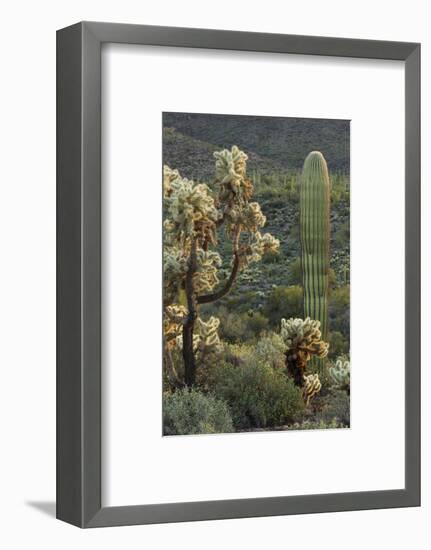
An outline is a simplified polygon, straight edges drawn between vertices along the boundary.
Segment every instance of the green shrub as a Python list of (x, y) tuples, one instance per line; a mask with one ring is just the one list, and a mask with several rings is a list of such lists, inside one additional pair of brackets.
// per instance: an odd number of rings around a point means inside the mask
[(219, 330), (219, 334), (222, 340), (233, 343), (246, 339), (247, 330), (248, 330), (246, 318), (243, 315), (235, 313), (230, 313), (227, 309), (223, 309), (219, 317), (220, 321)]
[(316, 419), (325, 422), (337, 421), (348, 427), (350, 424), (350, 398), (347, 392), (343, 390), (333, 390), (324, 398), (321, 410), (316, 415)]
[(267, 329), (269, 324), (268, 320), (261, 312), (252, 310), (243, 313), (231, 312), (226, 308), (220, 308), (218, 312), (218, 318), (220, 319), (219, 334), (222, 340), (232, 343), (240, 342), (252, 339), (260, 335), (263, 331)]
[(263, 362), (252, 356), (248, 356), (247, 360), (236, 366), (226, 363), (220, 365), (216, 368), (214, 394), (227, 402), (231, 410), (232, 418), (236, 429), (241, 430), (257, 427), (262, 428), (286, 424), (293, 421), (299, 413), (303, 410), (304, 406), (300, 391), (286, 375), (280, 370), (273, 369), (268, 363)]
[(329, 323), (330, 331), (336, 331), (342, 333), (346, 340), (349, 340), (350, 324), (350, 285), (339, 287), (333, 290), (330, 297), (329, 306)]
[(289, 265), (288, 272), (288, 281), (290, 285), (302, 285), (302, 274), (301, 261), (300, 257), (296, 257)]
[(267, 264), (280, 263), (284, 260), (283, 259), (281, 255), (278, 251), (270, 251), (264, 255), (262, 259), (263, 264)]
[(298, 285), (292, 286), (279, 286), (273, 289), (269, 295), (266, 303), (264, 307), (263, 313), (268, 317), (270, 325), (277, 328), (280, 324), (282, 318), (294, 318), (303, 316), (303, 292), (302, 287)]
[[(244, 313), (253, 305), (258, 301), (258, 293), (255, 291), (241, 289), (241, 292), (233, 293), (228, 295), (224, 300), (225, 305), (226, 307), (222, 306), (218, 309), (224, 310), (226, 312)], [(242, 272), (239, 277), (241, 278), (245, 273)], [(248, 271), (252, 270), (248, 267)]]
[(285, 369), (285, 353), (286, 347), (282, 337), (278, 334), (271, 332), (261, 336), (255, 347), (251, 352), (259, 362), (267, 362), (272, 367), (276, 369)]
[(267, 332), (262, 334), (255, 344), (252, 342), (247, 343), (243, 342), (234, 344), (230, 343), (224, 345), (223, 351), (218, 355), (217, 360), (211, 363), (211, 367), (214, 369), (218, 363), (227, 363), (236, 366), (256, 360), (262, 363), (267, 363), (272, 367), (276, 369), (285, 369), (285, 357), (284, 353), (286, 348), (283, 340), (280, 335), (273, 332)]
[(341, 249), (349, 247), (350, 241), (350, 225), (348, 220), (340, 225), (337, 229), (334, 234), (334, 243), (337, 248)]
[(250, 337), (258, 336), (265, 330), (268, 328), (269, 321), (263, 314), (258, 311), (252, 311), (247, 314), (246, 324), (247, 328), (247, 335), (252, 336)]
[(334, 359), (341, 355), (349, 353), (349, 342), (345, 338), (341, 332), (335, 331), (331, 331), (329, 334), (329, 355), (328, 353), (330, 359)]
[(181, 435), (194, 434), (227, 433), (233, 431), (233, 425), (228, 406), (222, 401), (217, 399), (211, 395), (207, 395), (195, 389), (183, 389), (170, 394), (165, 393), (163, 397), (163, 431), (164, 435)]

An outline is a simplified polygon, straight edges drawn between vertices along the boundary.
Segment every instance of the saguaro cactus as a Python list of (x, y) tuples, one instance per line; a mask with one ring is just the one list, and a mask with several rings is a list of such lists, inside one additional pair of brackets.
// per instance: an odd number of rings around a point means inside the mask
[(323, 340), (327, 340), (328, 322), (328, 284), (330, 225), (329, 219), (330, 199), (330, 185), (327, 164), (323, 155), (317, 151), (313, 151), (307, 157), (304, 163), (300, 188), (300, 219), (301, 259), (304, 295), (304, 316), (320, 321), (320, 328)]

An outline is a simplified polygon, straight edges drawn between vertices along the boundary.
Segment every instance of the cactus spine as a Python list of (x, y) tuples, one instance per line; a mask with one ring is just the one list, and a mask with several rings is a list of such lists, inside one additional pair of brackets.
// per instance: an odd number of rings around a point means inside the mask
[(323, 155), (317, 151), (313, 151), (307, 157), (304, 163), (300, 188), (300, 226), (301, 248), (301, 259), (304, 295), (304, 316), (319, 321), (323, 341), (327, 339), (328, 323), (328, 283), (330, 224), (329, 220), (330, 200), (330, 185), (327, 164)]

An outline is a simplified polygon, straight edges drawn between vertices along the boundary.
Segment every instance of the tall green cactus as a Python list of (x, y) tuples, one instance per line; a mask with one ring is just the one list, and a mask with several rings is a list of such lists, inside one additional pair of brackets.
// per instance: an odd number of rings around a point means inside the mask
[(307, 157), (304, 163), (300, 188), (300, 219), (301, 259), (304, 295), (304, 316), (319, 321), (323, 340), (327, 340), (328, 322), (328, 286), (330, 223), (329, 219), (330, 201), (330, 185), (327, 164), (323, 155), (317, 151), (313, 151)]

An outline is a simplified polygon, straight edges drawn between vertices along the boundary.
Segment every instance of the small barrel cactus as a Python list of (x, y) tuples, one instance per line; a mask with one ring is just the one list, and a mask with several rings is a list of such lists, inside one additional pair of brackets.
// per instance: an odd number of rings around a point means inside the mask
[(307, 375), (304, 376), (303, 397), (304, 401), (307, 407), (309, 405), (310, 401), (314, 396), (320, 392), (322, 386), (319, 377), (317, 373), (313, 374)]
[(329, 377), (333, 386), (343, 389), (349, 390), (350, 386), (350, 362), (341, 357), (336, 360), (335, 365), (329, 366), (328, 371)]

